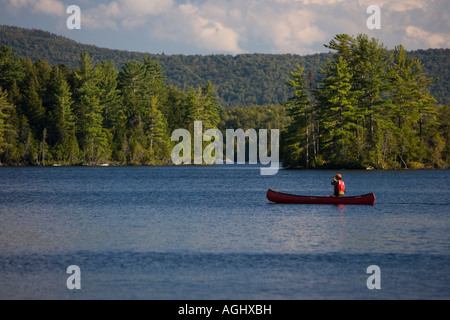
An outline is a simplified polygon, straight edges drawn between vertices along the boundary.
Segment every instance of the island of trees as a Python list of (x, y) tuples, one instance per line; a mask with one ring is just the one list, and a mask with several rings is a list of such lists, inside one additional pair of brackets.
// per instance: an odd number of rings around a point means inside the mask
[(287, 99), (282, 103), (225, 108), (221, 107), (216, 88), (209, 80), (197, 85), (176, 86), (169, 83), (164, 69), (158, 61), (145, 56), (139, 60), (130, 60), (117, 69), (112, 61), (93, 62), (93, 58), (87, 53), (81, 54), (77, 67), (71, 70), (64, 64), (51, 65), (44, 60), (33, 61), (28, 57), (17, 57), (9, 46), (0, 47), (0, 163), (4, 165), (96, 165), (106, 163), (120, 165), (147, 165), (170, 164), (171, 149), (174, 145), (170, 138), (172, 132), (179, 128), (192, 130), (194, 121), (202, 121), (203, 128), (236, 129), (260, 128), (281, 130), (281, 158), (286, 168), (448, 168), (450, 161), (449, 106), (438, 104), (429, 91), (429, 87), (438, 80), (427, 75), (419, 59), (409, 56), (401, 45), (390, 51), (375, 39), (362, 35), (354, 37), (345, 34), (334, 37), (327, 46), (332, 52), (317, 72), (306, 69), (301, 63), (287, 75), (288, 81), (282, 84), (290, 90)]
[(353, 168), (367, 167), (382, 168), (421, 168), (425, 167), (446, 168), (449, 163), (449, 106), (438, 105), (428, 90), (429, 85), (438, 80), (427, 77), (422, 64), (417, 58), (408, 57), (405, 49), (400, 45), (390, 52), (374, 38), (370, 39), (365, 35), (360, 35), (355, 38), (345, 34), (337, 35), (327, 46), (336, 53), (322, 68), (323, 77), (314, 88), (314, 76), (309, 72), (305, 78), (302, 66), (293, 72), (288, 84), (294, 92), (286, 105), (291, 121), (286, 130), (283, 141), (284, 148), (282, 158), (285, 166), (318, 167), (327, 166)]

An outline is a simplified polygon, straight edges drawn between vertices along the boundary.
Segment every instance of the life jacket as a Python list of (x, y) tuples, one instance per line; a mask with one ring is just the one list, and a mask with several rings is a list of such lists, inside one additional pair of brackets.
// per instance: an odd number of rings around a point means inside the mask
[(334, 186), (334, 190), (336, 194), (342, 192), (340, 193), (345, 193), (345, 183), (341, 180), (339, 180), (337, 185)]

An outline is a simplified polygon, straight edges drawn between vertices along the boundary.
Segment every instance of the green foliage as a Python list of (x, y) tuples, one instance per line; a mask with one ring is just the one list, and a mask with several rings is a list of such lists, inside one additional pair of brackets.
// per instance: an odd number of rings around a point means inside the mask
[(145, 57), (140, 61), (134, 60), (126, 63), (119, 72), (112, 63), (103, 61), (97, 64), (87, 52), (81, 54), (78, 67), (74, 71), (70, 71), (63, 65), (50, 66), (42, 59), (34, 63), (29, 59), (16, 58), (6, 46), (0, 49), (0, 65), (4, 72), (0, 83), (11, 91), (0, 89), (0, 163), (11, 165), (44, 165), (53, 164), (76, 165), (94, 165), (109, 163), (140, 165), (169, 163), (172, 144), (170, 137), (170, 131), (179, 128), (191, 129), (194, 121), (202, 121), (205, 128), (217, 128), (220, 120), (221, 109), (217, 101), (217, 93), (212, 83), (206, 82), (203, 86), (189, 87), (182, 91), (173, 86), (168, 86), (162, 69), (158, 62)]
[(290, 118), (287, 114), (284, 105), (263, 105), (261, 106), (256, 106), (240, 107), (224, 110), (221, 116), (221, 120), (218, 127), (221, 131), (225, 131), (227, 129), (243, 129), (244, 131), (253, 128), (257, 129), (260, 128), (269, 130), (272, 129), (278, 129), (283, 130), (290, 122)]
[[(265, 129), (269, 130), (274, 129), (279, 129), (282, 133), (292, 120), (287, 113), (285, 106), (277, 104), (279, 105), (268, 105), (254, 106), (230, 108), (223, 111), (221, 115), (221, 120), (218, 126), (218, 129), (225, 133), (227, 129), (235, 130), (240, 129), (246, 131), (249, 129)], [(249, 150), (249, 140), (246, 138), (245, 145), (246, 150)], [(247, 162), (249, 159), (249, 154), (247, 151), (245, 154)], [(226, 149), (226, 140), (223, 145)], [(237, 145), (235, 145), (235, 151), (237, 151)], [(235, 157), (238, 155), (235, 152)], [(237, 161), (237, 158), (233, 160)]]
[[(423, 65), (417, 58), (409, 57), (403, 46), (397, 46), (393, 52), (389, 52), (375, 39), (370, 39), (365, 35), (360, 35), (355, 38), (344, 34), (335, 37), (326, 47), (336, 51), (331, 59), (322, 67), (322, 77), (314, 94), (315, 99), (308, 101), (304, 85), (301, 78), (301, 72), (292, 73), (292, 80), (287, 84), (291, 87), (295, 84), (296, 89), (290, 101), (295, 101), (295, 108), (291, 110), (292, 122), (284, 134), (283, 145), (290, 150), (283, 158), (285, 167), (294, 164), (307, 167), (311, 164), (315, 166), (359, 168), (370, 166), (378, 168), (417, 168), (432, 167), (441, 168), (448, 167), (448, 121), (447, 108), (438, 106), (427, 88), (437, 80), (427, 76), (423, 69)], [(312, 131), (307, 128), (316, 122), (311, 121), (314, 110), (319, 110), (317, 120), (319, 141), (317, 159), (321, 161), (306, 161), (303, 149), (308, 143)]]
[(361, 153), (361, 133), (363, 129), (361, 125), (363, 116), (358, 109), (358, 97), (361, 91), (353, 89), (352, 81), (353, 77), (348, 62), (340, 55), (335, 63), (328, 62), (324, 69), (327, 76), (321, 83), (317, 99), (320, 105), (320, 125), (321, 129), (320, 136), (322, 145), (321, 152), (329, 155), (329, 161), (334, 163), (345, 164), (357, 163), (360, 159)]
[(281, 129), (281, 158), (286, 167), (334, 167), (421, 168), (425, 167), (448, 168), (450, 163), (449, 94), (449, 49), (433, 49), (408, 52), (400, 45), (390, 52), (375, 39), (365, 36), (338, 35), (326, 46), (334, 52), (307, 56), (254, 54), (201, 56), (156, 55), (105, 49), (84, 45), (42, 31), (0, 26), (0, 43), (9, 45), (0, 47), (0, 163), (10, 165), (47, 165), (57, 163), (71, 165), (111, 163), (140, 165), (169, 163), (171, 147), (170, 133), (179, 128), (192, 129), (193, 121), (202, 121), (204, 130), (211, 128), (227, 129), (250, 128)]
[[(0, 44), (4, 44), (12, 48), (17, 55), (30, 58), (33, 62), (41, 59), (45, 61), (51, 66), (62, 64), (66, 65), (68, 69), (73, 70), (77, 68), (80, 55), (84, 52), (88, 52), (90, 56), (94, 58), (94, 63), (98, 64), (102, 61), (113, 61), (116, 68), (120, 69), (125, 64), (133, 60), (140, 61), (147, 56), (153, 61), (158, 62), (167, 77), (167, 84), (180, 88), (202, 86), (209, 80), (215, 86), (218, 96), (218, 103), (224, 108), (271, 104), (283, 104), (290, 96), (289, 88), (284, 85), (289, 79), (290, 72), (299, 64), (319, 77), (315, 80), (320, 80), (319, 72), (322, 66), (333, 55), (326, 53), (303, 56), (292, 54), (242, 54), (234, 56), (228, 55), (176, 55), (154, 54), (107, 49), (94, 46), (81, 44), (63, 37), (39, 30), (32, 30), (15, 27), (0, 26)], [(424, 70), (429, 76), (441, 80), (430, 85), (429, 90), (440, 104), (450, 104), (450, 97), (448, 93), (450, 86), (450, 49), (429, 49), (408, 52), (408, 56), (418, 58), (424, 65)]]
[(15, 140), (17, 135), (12, 121), (14, 114), (15, 109), (13, 105), (8, 102), (7, 92), (0, 88), (0, 164), (12, 154), (12, 150), (15, 146), (16, 142)]
[(107, 49), (94, 46), (81, 44), (63, 37), (39, 30), (32, 30), (15, 27), (0, 26), (0, 43), (11, 47), (17, 55), (30, 58), (33, 62), (41, 59), (48, 62), (50, 66), (65, 64), (69, 70), (77, 69), (80, 55), (86, 52), (94, 59), (93, 63), (98, 64), (104, 61), (112, 61), (118, 70), (131, 61), (142, 61), (146, 56), (151, 61), (157, 63), (164, 72), (166, 79), (166, 84), (179, 88), (190, 87), (196, 88), (204, 86), (208, 79), (214, 86), (217, 93), (217, 103), (224, 108), (240, 107), (252, 105), (281, 104), (288, 98), (289, 93), (284, 84), (288, 79), (290, 71), (299, 64), (304, 65), (306, 69), (317, 73), (321, 64), (330, 56), (326, 54), (317, 54), (304, 57), (299, 55), (285, 54), (281, 55), (263, 54), (219, 55), (176, 55), (154, 54)]
[(11, 92), (13, 90), (17, 90), (17, 83), (22, 81), (25, 75), (24, 76), (23, 64), (17, 58), (16, 60), (16, 55), (12, 53), (12, 48), (2, 45), (0, 48), (0, 87)]
[(291, 120), (290, 124), (287, 126), (286, 131), (283, 135), (283, 147), (281, 151), (281, 155), (284, 165), (288, 167), (295, 167), (302, 166), (309, 167), (310, 159), (309, 153), (311, 136), (314, 134), (314, 109), (310, 97), (307, 92), (306, 83), (303, 74), (304, 68), (297, 66), (297, 70), (291, 73), (291, 80), (286, 83), (293, 90), (293, 95), (286, 104), (287, 109), (287, 113)]

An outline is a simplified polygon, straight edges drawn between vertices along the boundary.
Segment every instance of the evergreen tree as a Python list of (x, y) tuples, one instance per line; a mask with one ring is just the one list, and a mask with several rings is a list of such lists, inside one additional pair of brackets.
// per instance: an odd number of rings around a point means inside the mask
[(155, 60), (152, 60), (150, 57), (146, 56), (143, 59), (143, 67), (145, 71), (145, 75), (147, 84), (149, 91), (150, 96), (159, 96), (163, 95), (163, 93), (166, 87), (166, 78), (163, 69), (159, 63)]
[(318, 99), (321, 109), (321, 127), (322, 131), (321, 138), (323, 145), (321, 149), (325, 154), (326, 158), (335, 165), (354, 165), (361, 162), (361, 145), (358, 141), (362, 131), (362, 127), (358, 125), (359, 122), (357, 108), (357, 98), (360, 92), (352, 90), (352, 75), (347, 61), (340, 55), (336, 61), (332, 62), (329, 61), (324, 69), (325, 78), (320, 83), (320, 87), (318, 91)]
[(149, 103), (149, 119), (147, 123), (146, 133), (146, 137), (148, 141), (149, 161), (166, 161), (170, 156), (170, 139), (167, 130), (167, 123), (166, 123), (162, 113), (159, 109), (158, 104), (158, 99), (156, 96), (152, 96)]
[(153, 80), (147, 70), (148, 66), (134, 60), (125, 64), (119, 75), (119, 88), (123, 97), (123, 101), (125, 108), (127, 111), (128, 127), (134, 127), (140, 123), (145, 116), (146, 110), (146, 106), (153, 92), (152, 84)]
[(22, 82), (25, 75), (23, 68), (23, 64), (21, 60), (16, 58), (15, 54), (12, 53), (12, 48), (2, 45), (0, 48), (0, 87), (9, 92), (10, 96), (8, 97), (8, 101), (15, 104), (18, 100), (12, 100), (11, 94), (13, 90), (13, 86), (16, 86), (17, 91), (17, 84)]
[(59, 98), (62, 90), (61, 85), (64, 81), (67, 85), (66, 89), (69, 91), (69, 94), (72, 98), (72, 89), (68, 83), (69, 77), (69, 73), (67, 69), (64, 65), (57, 65), (52, 68), (49, 79), (47, 85), (45, 97), (43, 102), (46, 112), (46, 116), (48, 120), (46, 126), (48, 130), (47, 134), (48, 136), (48, 142), (50, 146), (54, 146), (58, 142), (59, 134), (56, 127), (59, 120), (56, 116), (57, 112), (56, 108), (57, 109), (60, 104)]
[(155, 65), (148, 60), (143, 63), (134, 60), (124, 65), (119, 75), (119, 84), (124, 106), (126, 111), (125, 115), (127, 120), (126, 128), (127, 134), (124, 134), (121, 140), (121, 147), (126, 149), (121, 151), (121, 157), (126, 157), (131, 164), (141, 164), (149, 161), (150, 145), (147, 140), (145, 130), (149, 122), (151, 106), (150, 100), (158, 94), (159, 88), (155, 88), (158, 81), (158, 76), (153, 77), (153, 73)]
[(199, 86), (195, 89), (194, 87), (190, 87), (185, 97), (185, 111), (186, 109), (185, 117), (187, 121), (187, 125), (192, 128), (195, 121), (202, 121), (203, 129), (206, 130), (212, 128), (216, 128), (220, 120), (220, 107), (217, 101), (217, 97), (215, 89), (211, 82), (208, 81), (204, 86)]
[(309, 167), (310, 162), (310, 158), (309, 154), (311, 134), (313, 127), (312, 121), (311, 120), (313, 116), (313, 108), (309, 97), (307, 91), (305, 80), (303, 74), (304, 68), (297, 66), (297, 71), (291, 72), (291, 80), (286, 84), (293, 90), (293, 95), (286, 104), (288, 117), (289, 115), (292, 122), (290, 123), (282, 137), (284, 146), (282, 150), (283, 165), (296, 167), (299, 166)]
[[(404, 47), (398, 46), (391, 54), (374, 38), (370, 39), (365, 35), (359, 35), (355, 38), (342, 34), (337, 36), (326, 46), (335, 51), (333, 59), (324, 66), (318, 88), (315, 92), (314, 99), (320, 109), (318, 125), (320, 136), (320, 145), (313, 149), (319, 155), (319, 159), (331, 166), (357, 167), (370, 165), (381, 168), (394, 167), (422, 167), (424, 162), (431, 163), (435, 166), (442, 166), (441, 158), (445, 151), (443, 134), (438, 133), (440, 121), (436, 116), (436, 100), (429, 94), (428, 87), (435, 81), (424, 74), (422, 65), (416, 58), (408, 58)], [(308, 147), (309, 133), (316, 131), (308, 128), (315, 121), (306, 122), (308, 110), (307, 100), (303, 92), (296, 99), (301, 102), (291, 115), (293, 121), (286, 133), (285, 145), (292, 148), (291, 152), (283, 155), (283, 160), (286, 165), (297, 162), (309, 164), (304, 160), (309, 148), (291, 142), (303, 141)], [(304, 84), (298, 86), (304, 93)], [(295, 131), (299, 136), (293, 139)], [(309, 111), (313, 116), (315, 111)], [(304, 115), (299, 118), (298, 113)]]
[(41, 138), (45, 125), (45, 115), (46, 117), (45, 109), (43, 105), (42, 97), (39, 92), (42, 89), (38, 79), (36, 71), (30, 59), (26, 59), (24, 64), (25, 76), (20, 86), (22, 88), (20, 104), (20, 112), (28, 119), (33, 135), (39, 139)]
[(17, 132), (15, 131), (17, 130), (14, 126), (15, 106), (8, 102), (8, 96), (7, 91), (5, 91), (0, 88), (0, 165), (3, 163), (10, 163), (14, 161), (16, 157)]
[[(438, 142), (440, 146), (438, 149), (432, 153), (432, 157), (435, 167), (442, 169), (445, 168), (450, 168), (450, 105), (441, 105), (438, 111), (438, 120), (439, 118), (438, 132), (434, 134), (437, 138)], [(437, 155), (436, 151), (438, 151)]]
[(385, 72), (388, 66), (390, 59), (387, 49), (374, 38), (369, 39), (366, 34), (360, 34), (355, 38), (345, 35), (337, 35), (330, 43), (327, 47), (336, 51), (334, 61), (341, 57), (347, 62), (352, 76), (351, 85), (353, 91), (358, 93), (356, 97), (357, 103), (358, 111), (363, 117), (357, 117), (363, 122), (359, 124), (366, 129), (361, 133), (365, 134), (364, 140), (365, 142), (364, 148), (372, 152), (364, 157), (364, 161), (370, 161), (370, 158), (374, 158), (380, 151), (377, 149), (378, 143), (376, 131), (380, 132), (380, 124), (378, 117), (383, 109), (385, 102), (384, 97), (388, 88), (385, 79)]
[(185, 117), (186, 111), (183, 104), (185, 97), (185, 93), (177, 88), (173, 86), (168, 86), (166, 92), (166, 98), (164, 103), (161, 108), (164, 116), (167, 120), (168, 126), (168, 131), (172, 132), (177, 129), (183, 128), (187, 129), (189, 126), (185, 121)]
[(30, 126), (27, 118), (23, 115), (18, 114), (17, 125), (17, 151), (14, 156), (16, 164), (27, 165), (39, 165), (39, 146)]
[[(212, 128), (277, 128), (282, 129), (282, 159), (285, 166), (317, 167), (325, 164), (329, 166), (374, 166), (378, 168), (417, 168), (428, 166), (447, 169), (450, 161), (449, 110), (448, 105), (437, 105), (429, 90), (437, 81), (428, 75), (431, 65), (424, 66), (417, 57), (426, 57), (427, 52), (408, 53), (401, 45), (389, 52), (375, 39), (362, 35), (355, 37), (343, 34), (331, 40), (327, 47), (335, 51), (329, 62), (323, 65), (316, 89), (314, 71), (318, 70), (323, 61), (319, 56), (313, 64), (300, 57), (294, 59), (300, 66), (292, 72), (286, 90), (276, 91), (278, 97), (286, 97), (286, 105), (256, 105), (226, 110), (221, 110), (215, 86), (209, 81), (202, 85), (185, 63), (194, 63), (203, 73), (224, 75), (219, 87), (222, 102), (239, 100), (259, 104), (264, 100), (258, 97), (246, 97), (235, 87), (255, 86), (254, 94), (273, 100), (275, 91), (266, 83), (255, 83), (257, 73), (274, 78), (267, 71), (277, 65), (277, 56), (268, 59), (259, 55), (244, 55), (237, 57), (176, 57), (178, 63), (171, 65), (185, 75), (183, 90), (168, 84), (160, 63), (145, 56), (141, 62), (128, 59), (119, 72), (111, 62), (97, 62), (96, 66), (88, 54), (83, 54), (78, 68), (72, 72), (63, 65), (49, 66), (45, 60), (17, 58), (8, 47), (0, 46), (0, 163), (10, 165), (44, 165), (57, 162), (67, 164), (115, 162), (122, 164), (156, 164), (168, 162), (171, 147), (170, 132), (180, 128), (192, 129), (194, 121), (202, 121), (204, 130)], [(217, 63), (218, 59), (225, 65), (240, 65), (239, 72), (244, 81), (235, 81), (240, 77), (230, 76)], [(164, 57), (160, 57), (168, 73), (173, 72)], [(281, 85), (289, 75), (286, 71), (286, 77), (280, 75), (275, 77)], [(305, 81), (303, 71), (309, 70)], [(291, 91), (291, 98), (284, 94)]]
[(73, 102), (69, 85), (64, 79), (61, 78), (58, 90), (55, 94), (56, 106), (55, 104), (53, 118), (55, 122), (57, 141), (54, 150), (54, 160), (58, 162), (62, 162), (66, 164), (77, 164), (79, 160), (80, 152), (76, 135), (75, 118), (73, 114), (72, 106)]
[(201, 90), (202, 94), (201, 95), (201, 101), (203, 105), (203, 110), (202, 117), (203, 125), (207, 128), (216, 128), (220, 120), (220, 114), (221, 110), (220, 106), (217, 101), (217, 93), (215, 88), (213, 84), (208, 80)]
[(90, 164), (97, 164), (109, 160), (111, 154), (110, 143), (110, 137), (108, 131), (103, 128), (103, 109), (104, 105), (101, 104), (102, 97), (101, 96), (102, 92), (99, 86), (99, 83), (103, 75), (100, 67), (92, 67), (92, 60), (86, 52), (81, 56), (80, 64), (80, 68), (75, 71), (75, 77), (77, 85), (76, 91), (75, 110), (77, 121), (77, 136), (81, 149), (84, 153), (85, 161)]
[(111, 147), (112, 157), (115, 161), (118, 156), (118, 153), (121, 147), (123, 134), (126, 130), (126, 117), (122, 97), (120, 96), (120, 92), (118, 88), (118, 75), (119, 73), (112, 63), (101, 62), (97, 67), (100, 76), (98, 82), (100, 103), (102, 111), (103, 125), (102, 125), (110, 140), (108, 143)]
[[(422, 162), (426, 156), (426, 146), (424, 142), (424, 127), (435, 126), (437, 122), (435, 105), (436, 101), (429, 93), (427, 88), (434, 80), (426, 76), (423, 71), (421, 62), (414, 58), (407, 58), (405, 49), (400, 45), (395, 48), (393, 58), (393, 62), (388, 70), (389, 98), (391, 117), (392, 121), (395, 125), (394, 130), (395, 130), (397, 146), (391, 150), (397, 150), (398, 152), (394, 153), (394, 157), (398, 157), (402, 165), (408, 168), (408, 163)], [(433, 128), (433, 132), (438, 131)]]

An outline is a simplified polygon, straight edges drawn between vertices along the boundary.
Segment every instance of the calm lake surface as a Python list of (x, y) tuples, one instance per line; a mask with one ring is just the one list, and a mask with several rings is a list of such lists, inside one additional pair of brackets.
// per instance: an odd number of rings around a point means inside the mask
[[(331, 181), (336, 171), (281, 171), (275, 176), (261, 176), (259, 169), (252, 166), (219, 165), (207, 167), (97, 167), (0, 168), (0, 299), (188, 299), (267, 299), (450, 299), (450, 171), (341, 171), (349, 196), (374, 192), (377, 198), (374, 206), (289, 205), (270, 204), (265, 197), (266, 189), (309, 195), (328, 195), (332, 193)], [(65, 284), (69, 276), (66, 272), (69, 265), (78, 265), (81, 271), (81, 290), (69, 290)], [(366, 269), (372, 265), (379, 266), (381, 289), (369, 290), (366, 283), (370, 275)]]

